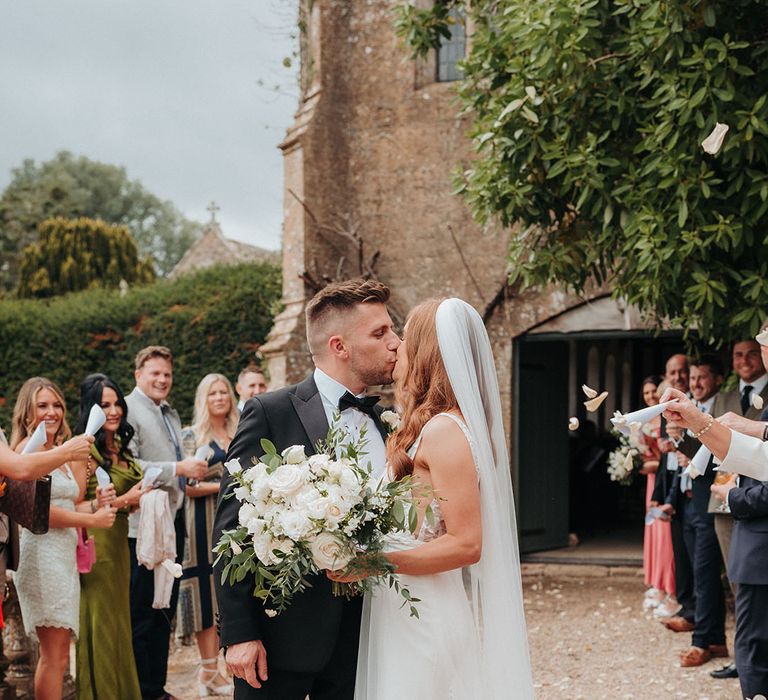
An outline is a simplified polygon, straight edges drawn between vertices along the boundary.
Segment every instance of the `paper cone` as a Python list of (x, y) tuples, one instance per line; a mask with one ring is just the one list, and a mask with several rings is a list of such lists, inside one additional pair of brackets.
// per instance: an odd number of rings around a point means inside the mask
[(22, 454), (27, 454), (35, 452), (46, 443), (46, 437), (45, 422), (41, 421), (33, 433), (22, 451)]
[(705, 473), (711, 457), (712, 457), (711, 451), (702, 445), (697, 451), (691, 460), (688, 466), (683, 473), (690, 476), (693, 479), (697, 478)]
[(676, 402), (677, 399), (662, 403), (622, 415), (617, 413), (611, 420), (614, 428), (626, 436), (630, 436), (630, 425), (638, 422), (640, 426), (658, 416), (665, 411), (668, 406)]
[(100, 466), (95, 469), (95, 474), (99, 487), (105, 488), (111, 484), (111, 480), (109, 474)]
[(198, 447), (194, 455), (196, 459), (203, 460), (207, 461), (210, 450), (209, 445), (205, 445)]
[(94, 404), (90, 411), (85, 431), (85, 435), (91, 436), (95, 436), (96, 432), (103, 426), (106, 420), (106, 417), (103, 410), (98, 404)]

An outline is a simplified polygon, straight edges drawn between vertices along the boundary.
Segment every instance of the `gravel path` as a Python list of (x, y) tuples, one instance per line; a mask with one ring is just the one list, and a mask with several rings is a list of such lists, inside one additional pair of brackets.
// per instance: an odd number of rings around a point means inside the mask
[[(688, 698), (692, 700), (740, 700), (738, 680), (719, 681), (709, 678), (708, 672), (723, 665), (724, 660), (716, 659), (700, 668), (681, 669), (676, 655), (690, 643), (690, 634), (674, 634), (642, 611), (643, 585), (636, 575), (614, 577), (594, 576), (594, 572), (576, 578), (578, 567), (540, 567), (527, 567), (524, 589), (531, 652), (538, 700), (665, 700), (675, 698)], [(168, 688), (178, 697), (186, 700), (198, 697), (195, 678), (197, 656), (196, 647), (178, 645), (172, 651)], [(728, 645), (732, 650), (733, 618), (728, 616)], [(553, 577), (547, 571), (560, 572)], [(512, 694), (503, 700), (515, 700)]]

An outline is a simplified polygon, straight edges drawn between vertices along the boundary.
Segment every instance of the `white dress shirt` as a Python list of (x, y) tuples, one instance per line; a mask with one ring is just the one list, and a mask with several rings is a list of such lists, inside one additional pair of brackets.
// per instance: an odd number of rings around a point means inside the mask
[(760, 395), (768, 383), (768, 374), (764, 374), (754, 381), (749, 383), (746, 382), (742, 379), (739, 380), (739, 395), (742, 396), (744, 387), (749, 385), (753, 387), (750, 397), (753, 395)]
[[(386, 454), (384, 441), (372, 417), (356, 408), (347, 408), (339, 414), (338, 407), (339, 399), (347, 392), (353, 393), (348, 388), (329, 376), (318, 367), (314, 371), (314, 379), (321, 397), (324, 410), (329, 426), (333, 424), (334, 418), (338, 413), (341, 424), (347, 430), (350, 440), (356, 440), (359, 436), (362, 427), (366, 425), (366, 454), (362, 456), (361, 462), (370, 464), (373, 478), (378, 479), (384, 476), (386, 469)], [(358, 398), (366, 395), (359, 393)]]

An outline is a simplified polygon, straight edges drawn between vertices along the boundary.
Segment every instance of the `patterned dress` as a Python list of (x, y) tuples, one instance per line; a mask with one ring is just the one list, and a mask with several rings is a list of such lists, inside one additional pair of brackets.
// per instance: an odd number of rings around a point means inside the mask
[[(25, 632), (37, 641), (36, 627), (66, 628), (78, 636), (79, 626), (80, 584), (76, 561), (77, 532), (75, 528), (50, 528), (46, 534), (36, 535), (26, 529), (21, 531), (19, 564), (14, 576)], [(65, 464), (51, 473), (51, 506), (74, 511), (81, 492), (69, 466)]]
[[(182, 564), (183, 574), (180, 586), (178, 606), (177, 635), (186, 636), (206, 629), (214, 625), (217, 608), (213, 587), (213, 574), (212, 531), (218, 493), (205, 496), (185, 499), (185, 516), (187, 536)], [(209, 474), (205, 481), (220, 481), (226, 456), (224, 449), (214, 440), (209, 443), (211, 451), (208, 459)], [(185, 446), (192, 440), (191, 431), (185, 431), (183, 435)]]

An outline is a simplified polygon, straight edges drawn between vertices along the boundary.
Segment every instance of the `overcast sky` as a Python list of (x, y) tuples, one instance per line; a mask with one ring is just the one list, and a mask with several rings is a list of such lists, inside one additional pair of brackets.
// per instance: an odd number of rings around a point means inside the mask
[(221, 208), (218, 217), (227, 236), (270, 248), (279, 247), (282, 203), (282, 158), (278, 147), (297, 107), (296, 69), (283, 67), (283, 59), (294, 53), (296, 17), (294, 0), (0, 0), (0, 192), (10, 182), (11, 170), (25, 159), (47, 160), (60, 150), (125, 167), (130, 178), (140, 180), (149, 191), (174, 203), (189, 218), (204, 222), (210, 217), (205, 207), (214, 199)]

